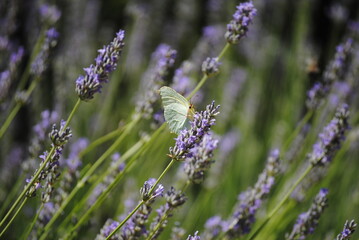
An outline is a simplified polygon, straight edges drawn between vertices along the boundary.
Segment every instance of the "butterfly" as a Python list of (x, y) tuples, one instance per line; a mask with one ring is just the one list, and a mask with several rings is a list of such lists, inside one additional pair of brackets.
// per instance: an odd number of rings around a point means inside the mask
[(190, 128), (190, 118), (194, 115), (194, 110), (193, 105), (189, 103), (187, 99), (170, 87), (165, 86), (158, 89), (161, 96), (164, 109), (164, 117), (169, 126), (170, 131), (174, 133), (179, 134), (182, 129)]

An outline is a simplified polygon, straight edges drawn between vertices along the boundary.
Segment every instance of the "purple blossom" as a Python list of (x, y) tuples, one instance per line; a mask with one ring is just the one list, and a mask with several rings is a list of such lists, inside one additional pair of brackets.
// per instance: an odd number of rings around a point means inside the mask
[(257, 12), (257, 11), (254, 7), (253, 3), (250, 1), (251, 2), (240, 3), (237, 7), (237, 11), (234, 13), (233, 18), (227, 26), (227, 32), (225, 33), (225, 37), (228, 42), (232, 44), (234, 44), (238, 43), (240, 39), (244, 37), (248, 31), (248, 26), (252, 23), (253, 19)]
[(175, 146), (170, 148), (169, 151), (172, 158), (182, 162), (185, 158), (191, 156), (191, 150), (194, 146), (202, 141), (203, 136), (209, 133), (210, 129), (216, 122), (215, 117), (219, 114), (218, 110), (220, 106), (216, 106), (214, 101), (207, 106), (205, 111), (197, 112), (194, 114), (193, 119), (191, 123), (191, 128), (182, 130), (178, 136), (175, 140), (176, 140)]
[(253, 224), (255, 221), (255, 215), (257, 211), (261, 206), (263, 201), (268, 195), (271, 188), (274, 184), (274, 177), (278, 175), (279, 171), (279, 150), (275, 148), (270, 154), (268, 158), (266, 166), (264, 170), (259, 176), (258, 180), (254, 187), (255, 188), (250, 188), (238, 196), (238, 202), (235, 208), (235, 210), (231, 218), (227, 223), (228, 225), (225, 231), (226, 235), (230, 238), (240, 237), (241, 236), (249, 233)]
[(353, 40), (349, 38), (344, 43), (337, 46), (335, 55), (333, 60), (329, 64), (326, 70), (323, 75), (323, 78), (321, 82), (316, 82), (312, 88), (308, 91), (307, 96), (308, 96), (307, 103), (308, 108), (313, 109), (317, 108), (322, 102), (329, 93), (331, 91), (333, 83), (337, 81), (343, 80), (346, 73), (349, 62), (353, 53)]
[(48, 61), (51, 49), (56, 46), (57, 42), (57, 39), (59, 35), (57, 31), (53, 28), (48, 29), (45, 34), (45, 39), (40, 51), (34, 60), (31, 65), (31, 70), (30, 68), (31, 73), (38, 77), (39, 77), (44, 73), (48, 66)]
[(179, 93), (183, 95), (187, 95), (192, 90), (194, 86), (194, 82), (192, 78), (191, 80), (190, 74), (193, 70), (194, 68), (193, 64), (189, 61), (185, 61), (181, 64), (180, 68), (176, 69), (173, 79), (172, 89), (173, 88), (174, 89)]
[[(104, 240), (116, 229), (119, 224), (120, 223), (116, 221), (111, 219), (108, 219), (100, 231), (100, 233), (96, 236), (95, 240)], [(110, 239), (111, 240), (118, 240), (120, 239), (118, 234), (114, 234)]]
[(65, 161), (66, 164), (70, 172), (75, 173), (77, 170), (82, 164), (81, 160), (79, 157), (80, 152), (82, 151), (88, 146), (89, 142), (87, 138), (80, 138), (70, 146), (70, 152), (68, 157)]
[(165, 44), (160, 44), (152, 55), (150, 65), (148, 69), (144, 75), (141, 81), (142, 89), (138, 96), (138, 100), (136, 104), (136, 112), (142, 117), (147, 119), (151, 117), (153, 112), (153, 105), (159, 97), (158, 91), (163, 84), (165, 80), (169, 73), (169, 71), (174, 64), (177, 52), (169, 46)]
[(331, 121), (325, 128), (324, 126), (323, 132), (319, 134), (319, 139), (313, 146), (313, 150), (311, 154), (309, 154), (310, 161), (313, 166), (320, 165), (325, 165), (326, 163), (331, 161), (337, 150), (341, 147), (341, 143), (344, 139), (344, 133), (349, 129), (348, 120), (349, 114), (348, 105), (344, 104), (340, 109), (339, 107), (336, 113), (335, 112), (335, 117)]
[(56, 129), (56, 124), (53, 124), (52, 129), (49, 135), (50, 138), (54, 147), (55, 145), (56, 147), (61, 146), (67, 143), (68, 141), (72, 136), (72, 132), (70, 128), (68, 127), (67, 126), (65, 130), (64, 128), (66, 123), (64, 120), (62, 120), (60, 126), (60, 130)]
[(350, 239), (352, 235), (355, 231), (357, 226), (357, 223), (353, 220), (350, 221), (350, 222), (347, 220), (344, 225), (343, 231), (337, 236), (336, 240), (346, 240)]
[(328, 204), (328, 198), (327, 200), (328, 190), (326, 189), (321, 189), (315, 198), (310, 208), (307, 212), (300, 214), (296, 221), (296, 224), (294, 225), (291, 233), (286, 235), (286, 239), (288, 240), (301, 239), (305, 239), (308, 235), (313, 233), (318, 224), (321, 215)]
[(157, 239), (161, 233), (167, 225), (168, 221), (168, 217), (169, 218), (173, 216), (173, 211), (185, 203), (186, 199), (185, 195), (180, 191), (176, 191), (172, 186), (171, 189), (165, 194), (166, 204), (161, 206), (160, 208), (156, 210), (157, 214), (156, 218), (154, 220), (151, 224), (151, 239)]
[(218, 58), (210, 58), (208, 57), (202, 64), (202, 70), (203, 74), (204, 74), (211, 77), (217, 75), (219, 72), (219, 67), (221, 64), (218, 60)]
[(141, 187), (140, 192), (143, 200), (147, 202), (152, 202), (158, 197), (163, 196), (164, 187), (160, 184), (156, 186), (156, 189), (151, 192), (151, 190), (154, 185), (156, 181), (156, 179), (152, 178), (150, 179), (144, 183), (143, 187)]
[(198, 237), (198, 232), (197, 230), (193, 236), (189, 235), (187, 239), (188, 240), (200, 240), (201, 239), (199, 235)]
[(42, 4), (44, 5), (41, 5), (39, 10), (43, 21), (50, 25), (52, 25), (58, 21), (61, 15), (61, 13), (59, 9), (55, 6), (50, 5), (46, 4)]
[(213, 216), (206, 221), (205, 226), (205, 231), (203, 234), (204, 239), (213, 239), (217, 238), (220, 234), (220, 233), (225, 232), (228, 228), (228, 224), (225, 220), (224, 222), (220, 216)]
[(188, 179), (192, 182), (197, 184), (202, 182), (204, 179), (204, 172), (208, 170), (213, 162), (214, 162), (213, 157), (213, 151), (217, 148), (218, 140), (212, 138), (211, 134), (205, 134), (202, 138), (202, 140), (189, 150), (189, 153), (185, 161), (184, 170), (188, 176)]
[(124, 38), (125, 34), (123, 30), (120, 30), (116, 35), (116, 36), (110, 44), (103, 47), (102, 49), (98, 50), (99, 54), (95, 59), (95, 65), (90, 65), (90, 67), (84, 69), (85, 73), (85, 76), (80, 76), (76, 81), (76, 91), (80, 99), (84, 101), (88, 101), (94, 98), (94, 93), (101, 92), (102, 84), (108, 82), (109, 78), (109, 74), (115, 70), (117, 66), (117, 63), (122, 52), (124, 45)]

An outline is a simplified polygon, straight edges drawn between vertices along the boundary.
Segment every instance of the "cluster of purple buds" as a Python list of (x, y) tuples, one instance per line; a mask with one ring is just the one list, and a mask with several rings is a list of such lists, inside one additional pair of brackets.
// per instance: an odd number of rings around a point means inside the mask
[(46, 4), (42, 4), (44, 5), (41, 5), (39, 11), (40, 11), (40, 15), (42, 19), (42, 21), (49, 25), (53, 25), (54, 24), (58, 21), (61, 16), (61, 13), (59, 9), (55, 6), (50, 5)]
[(208, 134), (212, 126), (215, 125), (216, 120), (215, 117), (219, 114), (218, 110), (220, 106), (219, 105), (215, 106), (215, 102), (214, 101), (207, 106), (205, 111), (197, 112), (194, 114), (193, 119), (191, 123), (191, 128), (182, 130), (176, 139), (175, 147), (170, 147), (169, 151), (171, 158), (175, 159), (179, 161), (184, 161), (186, 158), (191, 156), (190, 150), (194, 147), (201, 142), (204, 135)]
[(10, 87), (12, 80), (16, 77), (17, 71), (17, 69), (24, 55), (24, 49), (23, 47), (19, 47), (17, 51), (12, 53), (10, 56), (9, 64), (8, 65), (8, 69), (0, 73), (0, 102), (2, 102), (7, 96), (9, 92)]
[(136, 112), (142, 117), (147, 119), (151, 117), (153, 112), (153, 105), (157, 100), (159, 96), (158, 91), (163, 84), (164, 84), (165, 80), (169, 73), (169, 71), (173, 66), (177, 55), (177, 51), (173, 49), (168, 45), (164, 44), (160, 44), (152, 55), (151, 59), (150, 66), (144, 75), (141, 82), (142, 88), (141, 96), (138, 97), (138, 101), (136, 105)]
[(355, 231), (357, 226), (357, 223), (353, 220), (349, 221), (351, 222), (347, 221), (345, 222), (343, 230), (337, 237), (336, 240), (346, 240), (350, 239), (352, 235)]
[(231, 219), (227, 222), (227, 226), (224, 230), (229, 238), (234, 238), (242, 236), (249, 233), (253, 224), (255, 221), (255, 214), (262, 204), (262, 202), (268, 195), (271, 189), (274, 184), (275, 178), (280, 171), (279, 160), (279, 150), (275, 148), (270, 154), (268, 158), (266, 166), (264, 170), (259, 176), (258, 180), (254, 187), (247, 190), (239, 195), (237, 205)]
[(66, 123), (63, 119), (61, 122), (60, 130), (56, 129), (56, 124), (53, 125), (50, 133), (49, 136), (52, 142), (53, 146), (58, 147), (62, 146), (68, 142), (68, 141), (72, 136), (72, 132), (70, 128), (68, 127), (64, 128), (66, 124)]
[(341, 143), (345, 138), (345, 133), (349, 128), (348, 120), (349, 114), (348, 105), (344, 104), (344, 105), (336, 110), (335, 116), (328, 125), (324, 128), (323, 132), (319, 134), (319, 139), (313, 146), (313, 150), (309, 157), (310, 161), (313, 166), (320, 165), (324, 165), (332, 160), (333, 157), (337, 151), (341, 147)]
[(172, 186), (171, 189), (165, 194), (166, 204), (160, 207), (157, 211), (158, 214), (152, 223), (150, 228), (152, 233), (151, 238), (153, 240), (158, 238), (160, 234), (167, 225), (168, 221), (167, 219), (173, 215), (172, 212), (180, 206), (184, 204), (186, 202), (186, 198), (184, 194), (180, 191), (176, 191)]
[(153, 189), (156, 179), (151, 178), (144, 183), (143, 187), (141, 187), (140, 192), (142, 199), (144, 202), (137, 211), (135, 215), (133, 215), (130, 219), (125, 225), (120, 234), (121, 239), (140, 239), (140, 237), (147, 236), (148, 232), (145, 225), (146, 225), (149, 216), (152, 211), (152, 207), (151, 206), (156, 199), (163, 196), (164, 187), (161, 184), (156, 187), (156, 189)]
[(241, 38), (245, 37), (248, 30), (248, 26), (252, 23), (253, 19), (257, 12), (257, 11), (254, 7), (252, 2), (250, 1), (251, 2), (240, 3), (237, 7), (237, 11), (234, 13), (233, 18), (227, 26), (227, 32), (225, 33), (225, 37), (228, 43), (235, 44), (239, 42)]
[(334, 82), (343, 80), (349, 64), (353, 50), (352, 46), (353, 44), (353, 39), (348, 39), (344, 44), (338, 45), (336, 49), (336, 53), (333, 60), (331, 61), (323, 75), (322, 82), (316, 82), (312, 88), (308, 91), (307, 96), (308, 96), (307, 103), (308, 108), (313, 109), (317, 108), (321, 103), (324, 98), (328, 95), (331, 89)]
[(76, 81), (76, 91), (80, 99), (84, 101), (88, 101), (93, 99), (95, 93), (100, 92), (102, 87), (102, 84), (108, 82), (109, 78), (109, 74), (115, 70), (117, 66), (117, 63), (122, 52), (124, 45), (124, 38), (125, 34), (123, 30), (120, 30), (116, 35), (112, 42), (108, 45), (103, 47), (102, 49), (98, 50), (99, 54), (95, 59), (95, 64), (90, 65), (90, 67), (84, 69), (86, 73), (85, 77), (81, 75)]
[(31, 65), (31, 69), (30, 70), (32, 74), (38, 77), (40, 76), (44, 73), (48, 66), (48, 59), (50, 54), (50, 50), (56, 46), (57, 44), (57, 40), (59, 36), (59, 33), (57, 32), (55, 28), (51, 28), (45, 32), (45, 40), (39, 53), (34, 60)]
[(207, 76), (211, 77), (217, 75), (219, 72), (219, 67), (221, 63), (218, 60), (218, 58), (210, 58), (208, 57), (202, 64), (202, 72)]
[(204, 178), (204, 172), (209, 169), (210, 165), (215, 161), (212, 160), (213, 152), (216, 148), (219, 141), (213, 138), (210, 132), (211, 126), (215, 125), (215, 118), (218, 114), (219, 105), (215, 107), (214, 102), (206, 106), (206, 111), (196, 112), (191, 123), (191, 128), (182, 130), (176, 139), (175, 146), (169, 149), (170, 154), (168, 155), (173, 159), (180, 161), (185, 161), (184, 167), (190, 181), (194, 183), (201, 183)]
[(327, 189), (321, 189), (315, 198), (310, 208), (307, 212), (300, 214), (296, 221), (296, 224), (294, 225), (291, 233), (286, 235), (286, 239), (288, 240), (301, 239), (305, 239), (308, 235), (313, 233), (318, 224), (319, 220), (320, 217), (324, 210), (328, 205), (328, 201), (327, 197), (328, 191)]
[[(120, 223), (116, 221), (111, 219), (108, 219), (100, 231), (100, 233), (96, 236), (95, 240), (104, 240), (116, 229), (119, 224)], [(110, 239), (111, 240), (118, 240), (120, 239), (119, 235), (115, 233)]]
[(198, 236), (198, 232), (197, 230), (193, 236), (191, 235), (188, 236), (187, 240), (200, 240), (201, 239), (199, 235)]

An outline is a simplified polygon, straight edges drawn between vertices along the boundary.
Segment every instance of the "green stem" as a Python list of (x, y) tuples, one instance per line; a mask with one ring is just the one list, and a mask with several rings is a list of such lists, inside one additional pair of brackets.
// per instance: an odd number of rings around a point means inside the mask
[(39, 209), (34, 217), (34, 218), (31, 224), (21, 237), (21, 239), (25, 239), (24, 240), (28, 239), (29, 235), (31, 232), (35, 224), (36, 223), (40, 213), (41, 213), (42, 210), (44, 206), (44, 204), (42, 203)]
[[(38, 178), (40, 174), (46, 166), (47, 164), (50, 160), (55, 150), (55, 146), (53, 146), (47, 156), (45, 160), (42, 164), (40, 168), (36, 171), (35, 175), (31, 178), (31, 181), (27, 184), (25, 188), (12, 206), (0, 223), (0, 227), (3, 225), (6, 220), (14, 210), (29, 190), (33, 185)], [(65, 126), (62, 130), (66, 129), (72, 119), (74, 114), (77, 110), (80, 104), (80, 100), (79, 98), (66, 122)], [(18, 209), (17, 213), (21, 209), (23, 205)], [(62, 131), (60, 131), (61, 135)]]
[[(141, 201), (131, 213), (121, 222), (119, 226), (117, 226), (115, 230), (114, 230), (107, 236), (106, 240), (109, 240), (115, 233), (117, 231), (133, 216), (136, 212), (145, 202), (146, 201), (142, 200)], [(156, 181), (155, 183), (150, 190), (148, 195), (151, 196), (157, 185), (162, 179), (163, 177), (168, 171), (171, 167), (176, 161), (177, 160), (172, 159), (170, 163), (167, 166)]]
[(269, 213), (265, 219), (250, 236), (248, 239), (249, 240), (253, 240), (260, 231), (278, 211), (284, 204), (289, 198), (292, 193), (299, 184), (313, 168), (313, 166), (311, 165), (307, 167), (307, 168), (303, 173), (291, 187), (286, 194), (282, 199), (278, 205)]
[(119, 128), (99, 138), (94, 141), (87, 147), (82, 151), (79, 153), (79, 157), (80, 159), (89, 152), (94, 149), (98, 146), (116, 137), (120, 134), (121, 134), (124, 128), (126, 128), (126, 126)]
[[(126, 164), (126, 169), (117, 175), (113, 182), (108, 186), (106, 188), (97, 198), (95, 202), (91, 206), (78, 221), (76, 224), (70, 231), (64, 239), (66, 239), (87, 220), (91, 213), (100, 206), (100, 205), (107, 197), (112, 190), (120, 181), (133, 163), (133, 159), (136, 159), (143, 151), (144, 149), (142, 145), (146, 143), (142, 140), (143, 141), (139, 141), (130, 149), (122, 156), (122, 161), (117, 164), (113, 167), (111, 168), (103, 174), (101, 176), (93, 185), (93, 186), (97, 186), (101, 181), (118, 167), (121, 163), (126, 161), (130, 156), (135, 155), (134, 156), (128, 164)], [(87, 200), (87, 197), (84, 199)], [(93, 187), (92, 190), (94, 189)]]
[(69, 195), (61, 205), (51, 219), (47, 224), (44, 229), (44, 233), (41, 236), (40, 240), (45, 239), (49, 233), (50, 229), (50, 228), (60, 215), (61, 215), (65, 208), (77, 193), (83, 187), (90, 177), (100, 166), (118, 147), (136, 124), (140, 118), (136, 118), (138, 119), (133, 120), (126, 128), (123, 133), (117, 139), (97, 160), (84, 175), (81, 179), (76, 185)]
[[(12, 206), (0, 223), (0, 227), (3, 225), (6, 220), (14, 210), (20, 202), (31, 187), (37, 179), (42, 171), (50, 160), (53, 153), (55, 149), (55, 147), (52, 147), (52, 148), (47, 156), (45, 160), (41, 166), (37, 171), (34, 176), (35, 177), (32, 177), (30, 182), (28, 183), (23, 191)], [(23, 203), (18, 210), (17, 212), (20, 210), (23, 205)], [(25, 201), (27, 198), (24, 200)]]
[(3, 230), (0, 234), (0, 239), (1, 237), (6, 231), (13, 221), (24, 205), (26, 203), (27, 199), (28, 198), (25, 198), (18, 209), (17, 210), (13, 216)]
[[(208, 79), (209, 77), (207, 75), (203, 75), (202, 79), (200, 81), (192, 92), (186, 97), (188, 100), (192, 98), (205, 83)], [(223, 48), (219, 55), (217, 56), (218, 60), (220, 60), (225, 54), (228, 50), (230, 48), (231, 44), (227, 43)]]
[(161, 226), (163, 222), (167, 219), (168, 215), (167, 211), (162, 217), (153, 230), (152, 230), (150, 234), (146, 239), (147, 240), (151, 240), (153, 236), (154, 236)]
[(295, 129), (291, 134), (287, 140), (284, 145), (283, 153), (286, 153), (290, 145), (293, 141), (293, 140), (299, 133), (305, 124), (308, 123), (309, 119), (313, 116), (314, 111), (312, 110), (311, 110), (306, 113), (306, 114), (297, 125)]
[(19, 189), (20, 191), (20, 185), (21, 187), (24, 180), (25, 180), (25, 176), (23, 175), (21, 175), (17, 180), (14, 186), (11, 190), (11, 191), (6, 197), (5, 201), (2, 205), (0, 212), (0, 216), (2, 216), (6, 209), (8, 205), (10, 205), (11, 202), (14, 198), (18, 191)]
[(115, 230), (111, 232), (105, 240), (109, 240), (115, 233), (118, 230), (133, 216), (136, 212), (145, 202), (144, 200), (141, 200), (139, 203), (131, 213), (118, 225), (120, 226), (117, 226)]

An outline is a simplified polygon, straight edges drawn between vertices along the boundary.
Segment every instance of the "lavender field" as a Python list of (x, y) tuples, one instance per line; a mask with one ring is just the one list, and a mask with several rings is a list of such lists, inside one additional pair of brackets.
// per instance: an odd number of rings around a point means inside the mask
[(39, 1), (1, 0), (0, 5), (0, 239), (58, 239), (133, 240), (137, 239), (204, 240), (273, 240), (277, 239), (296, 240), (312, 239), (335, 240), (359, 239), (356, 229), (359, 212), (359, 2), (355, 0), (310, 1), (260, 0), (249, 1), (189, 0), (117, 0)]

